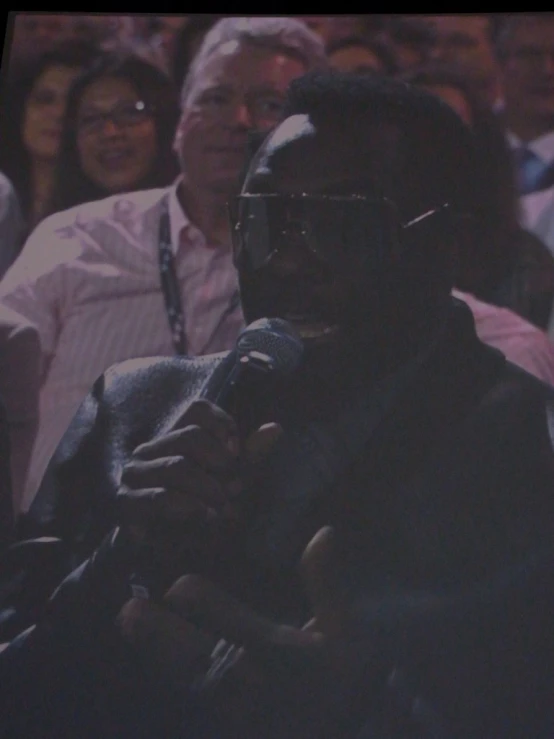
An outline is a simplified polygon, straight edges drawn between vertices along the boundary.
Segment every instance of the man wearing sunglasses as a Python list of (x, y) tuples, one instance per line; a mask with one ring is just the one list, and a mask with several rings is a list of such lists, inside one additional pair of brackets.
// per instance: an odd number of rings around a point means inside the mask
[[(231, 215), (243, 310), (248, 322), (267, 317), (285, 318), (301, 338), (305, 355), (296, 373), (264, 396), (238, 384), (228, 411), (197, 397), (227, 358), (150, 360), (119, 366), (101, 379), (80, 411), (58, 460), (60, 473), (73, 480), (73, 495), (90, 504), (100, 487), (119, 504), (110, 521), (117, 524), (91, 558), (63, 582), (41, 623), (4, 650), (1, 679), (10, 700), (1, 712), (15, 738), (37, 720), (44, 736), (59, 735), (61, 727), (90, 727), (91, 735), (297, 739), (398, 737), (543, 737), (552, 732), (553, 480), (553, 391), (477, 340), (469, 308), (451, 298), (454, 249), (467, 223), (458, 180), (461, 162), (473, 157), (470, 135), (456, 115), (435, 98), (394, 81), (335, 74), (308, 76), (290, 86), (285, 119), (258, 150)], [(237, 421), (248, 411), (255, 411), (257, 423), (243, 433)]]

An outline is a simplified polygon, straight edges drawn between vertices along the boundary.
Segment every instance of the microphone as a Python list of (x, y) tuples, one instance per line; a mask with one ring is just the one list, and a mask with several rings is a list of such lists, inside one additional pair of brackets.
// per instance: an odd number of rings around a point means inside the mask
[(250, 384), (254, 387), (260, 387), (266, 394), (271, 382), (288, 377), (296, 370), (302, 359), (304, 348), (302, 340), (297, 332), (291, 324), (281, 318), (263, 318), (255, 321), (245, 328), (239, 335), (234, 349), (217, 369), (202, 391), (201, 396), (228, 412), (232, 410), (232, 403), (235, 391), (239, 384)]
[[(276, 318), (262, 318), (249, 325), (239, 334), (234, 348), (216, 368), (200, 393), (200, 397), (210, 401), (234, 417), (243, 439), (259, 425), (256, 421), (265, 398), (276, 380), (286, 378), (296, 370), (302, 359), (304, 348), (302, 340), (296, 331), (287, 321)], [(160, 594), (163, 589), (145, 554), (142, 562), (132, 576), (131, 581), (132, 592), (136, 597), (147, 598), (153, 593)], [(251, 401), (246, 408), (234, 408), (238, 383), (247, 388)], [(164, 526), (170, 526), (170, 522), (165, 521)], [(248, 507), (247, 502), (243, 501), (244, 506)]]

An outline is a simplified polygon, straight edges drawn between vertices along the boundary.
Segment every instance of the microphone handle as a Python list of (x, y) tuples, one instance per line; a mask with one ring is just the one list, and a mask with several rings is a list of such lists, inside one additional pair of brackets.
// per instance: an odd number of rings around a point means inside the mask
[[(238, 356), (233, 352), (225, 361), (221, 369), (225, 374), (215, 382), (210, 382), (201, 394), (203, 398), (213, 403), (225, 411), (237, 415), (241, 415), (237, 410), (233, 408), (236, 395), (235, 391), (239, 383), (249, 383), (251, 377), (254, 388), (260, 379), (265, 383), (270, 379), (273, 368), (273, 363), (268, 355), (256, 351), (252, 351), (242, 356)], [(156, 578), (149, 566), (150, 557), (148, 552), (143, 552), (142, 565), (138, 565), (131, 577), (131, 585), (133, 593), (136, 597), (150, 598), (153, 593), (159, 594), (159, 589), (155, 583)], [(241, 436), (245, 438), (246, 432), (240, 419), (236, 418)], [(232, 363), (231, 369), (227, 366)]]

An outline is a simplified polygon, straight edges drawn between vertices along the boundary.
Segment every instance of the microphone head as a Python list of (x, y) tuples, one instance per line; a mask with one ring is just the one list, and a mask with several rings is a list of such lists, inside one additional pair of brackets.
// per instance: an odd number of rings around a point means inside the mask
[(302, 358), (304, 347), (302, 339), (291, 324), (281, 318), (262, 318), (253, 322), (242, 331), (237, 340), (236, 347), (239, 358), (247, 355), (253, 351), (267, 355), (270, 359), (274, 370), (286, 376), (296, 370)]

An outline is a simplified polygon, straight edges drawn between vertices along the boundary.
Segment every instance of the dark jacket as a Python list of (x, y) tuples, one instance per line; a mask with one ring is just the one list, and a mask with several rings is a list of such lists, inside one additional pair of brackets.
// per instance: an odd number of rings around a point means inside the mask
[[(299, 542), (291, 548), (274, 533), (283, 509), (282, 497), (275, 496), (261, 513), (265, 536), (249, 536), (259, 527), (254, 519), (224, 565), (209, 574), (269, 615), (299, 623), (308, 615), (294, 572), (303, 545), (321, 524), (332, 523), (336, 528), (344, 579), (362, 614), (358, 626), (384, 647), (390, 667), (401, 665), (411, 694), (431, 702), (457, 737), (543, 737), (553, 733), (554, 646), (552, 636), (554, 605), (554, 391), (477, 341), (468, 309), (456, 303), (442, 340), (372, 433), (356, 463), (319, 501), (288, 513)], [(5, 715), (15, 717), (10, 736), (28, 735), (20, 727), (50, 726), (57, 736), (88, 736), (82, 727), (93, 726), (92, 735), (117, 736), (151, 736), (143, 711), (160, 701), (153, 716), (169, 715), (160, 692), (144, 677), (136, 684), (138, 670), (110, 624), (128, 594), (129, 563), (107, 537), (98, 553), (75, 572), (53, 598), (41, 623), (2, 654), (0, 680), (10, 698)], [(28, 529), (62, 536), (76, 557), (86, 557), (116, 522), (115, 496), (121, 471), (136, 446), (162, 432), (165, 423), (194, 398), (213, 374), (225, 370), (224, 356), (199, 359), (162, 359), (127, 361), (108, 371), (95, 385), (63, 441), (49, 472), (49, 502), (45, 493), (37, 500)], [(274, 556), (282, 543), (286, 556)]]

